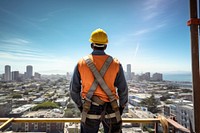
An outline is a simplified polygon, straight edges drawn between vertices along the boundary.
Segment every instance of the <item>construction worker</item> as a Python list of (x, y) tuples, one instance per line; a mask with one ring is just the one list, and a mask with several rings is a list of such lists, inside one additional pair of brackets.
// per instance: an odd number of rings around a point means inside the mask
[(91, 54), (79, 60), (79, 61), (75, 68), (70, 85), (70, 94), (72, 99), (76, 104), (79, 109), (82, 113), (81, 120), (81, 133), (98, 133), (99, 128), (101, 121), (104, 129), (104, 133), (118, 133), (122, 132), (122, 125), (121, 116), (128, 100), (128, 89), (126, 81), (124, 76), (124, 72), (122, 67), (118, 60), (105, 53), (104, 51), (107, 47), (108, 42), (108, 38), (106, 32), (101, 29), (97, 29), (93, 31), (89, 40), (91, 43), (91, 47), (93, 51)]

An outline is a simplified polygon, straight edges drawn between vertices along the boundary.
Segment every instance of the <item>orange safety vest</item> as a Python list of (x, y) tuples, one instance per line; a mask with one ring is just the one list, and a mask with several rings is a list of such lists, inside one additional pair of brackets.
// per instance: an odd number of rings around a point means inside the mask
[[(94, 77), (92, 73), (88, 67), (84, 59), (81, 59), (78, 63), (78, 69), (80, 74), (82, 86), (82, 98), (85, 99), (87, 94), (91, 87), (94, 80)], [(113, 61), (110, 66), (106, 72), (104, 76), (104, 79), (106, 83), (117, 100), (119, 98), (116, 92), (116, 89), (114, 85), (115, 79), (119, 70), (119, 63), (117, 59), (113, 59)], [(89, 55), (89, 58), (92, 60), (96, 67), (99, 72), (101, 68), (108, 57), (108, 55)], [(106, 102), (110, 102), (109, 99), (109, 98), (106, 93), (102, 90), (102, 88), (98, 85), (97, 89), (95, 90), (94, 95), (98, 96), (102, 101)]]

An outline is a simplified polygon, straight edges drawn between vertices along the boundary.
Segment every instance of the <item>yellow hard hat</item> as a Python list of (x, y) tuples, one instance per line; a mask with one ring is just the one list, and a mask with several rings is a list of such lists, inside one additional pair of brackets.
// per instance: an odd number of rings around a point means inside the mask
[(97, 28), (99, 29), (94, 30), (91, 34), (89, 41), (92, 43), (99, 44), (107, 44), (108, 42), (108, 38), (106, 33), (103, 29)]

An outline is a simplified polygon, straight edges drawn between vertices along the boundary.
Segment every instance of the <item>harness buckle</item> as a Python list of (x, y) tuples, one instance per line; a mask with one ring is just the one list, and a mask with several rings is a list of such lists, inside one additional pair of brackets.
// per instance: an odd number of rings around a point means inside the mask
[(117, 100), (114, 100), (110, 102), (113, 110), (116, 111), (120, 110), (119, 109), (119, 107), (117, 101)]
[(83, 105), (83, 110), (87, 112), (90, 110), (91, 104), (91, 100), (89, 101), (90, 100), (85, 100), (84, 104)]

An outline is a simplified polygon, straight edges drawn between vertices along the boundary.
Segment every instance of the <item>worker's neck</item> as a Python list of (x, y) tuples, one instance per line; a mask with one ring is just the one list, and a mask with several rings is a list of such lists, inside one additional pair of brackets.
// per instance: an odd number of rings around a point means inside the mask
[(105, 55), (106, 54), (104, 50), (96, 50), (94, 49), (92, 53), (92, 55)]

